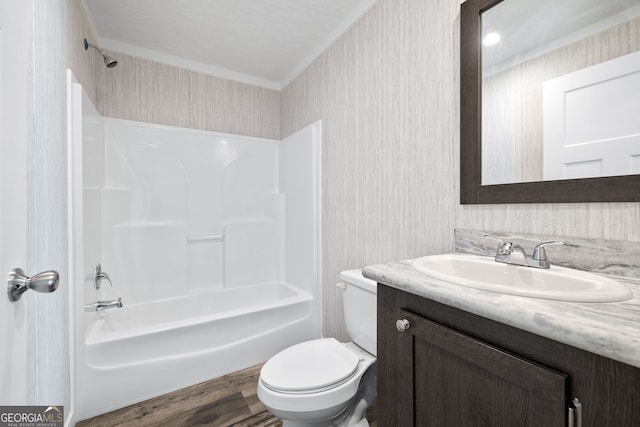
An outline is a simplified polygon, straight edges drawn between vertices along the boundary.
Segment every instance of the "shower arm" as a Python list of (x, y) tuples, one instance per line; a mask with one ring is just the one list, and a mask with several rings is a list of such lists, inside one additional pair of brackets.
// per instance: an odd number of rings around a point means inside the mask
[(98, 46), (94, 45), (91, 43), (85, 38), (83, 42), (83, 43), (85, 50), (88, 50), (90, 47), (94, 49), (100, 53), (103, 58), (105, 65), (107, 68), (111, 68), (115, 67), (118, 63), (118, 61), (114, 58), (106, 54), (104, 50), (100, 49)]

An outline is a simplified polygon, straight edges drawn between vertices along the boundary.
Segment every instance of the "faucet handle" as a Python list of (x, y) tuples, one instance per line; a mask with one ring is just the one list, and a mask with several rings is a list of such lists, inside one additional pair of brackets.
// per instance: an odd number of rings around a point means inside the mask
[(543, 242), (539, 244), (535, 247), (531, 258), (535, 260), (542, 261), (546, 261), (547, 259), (545, 248), (545, 246), (558, 245), (564, 245), (564, 241), (546, 241), (548, 242)]
[(484, 237), (485, 237), (498, 242), (497, 254), (502, 255), (509, 254), (511, 250), (511, 247), (512, 243), (503, 241), (501, 238), (485, 233), (484, 232)]
[(101, 268), (101, 264), (98, 263), (95, 268), (93, 279), (94, 281), (94, 286), (96, 290), (100, 289), (101, 281), (106, 279), (109, 283), (112, 288), (114, 286), (113, 285), (109, 276), (106, 272), (103, 272)]

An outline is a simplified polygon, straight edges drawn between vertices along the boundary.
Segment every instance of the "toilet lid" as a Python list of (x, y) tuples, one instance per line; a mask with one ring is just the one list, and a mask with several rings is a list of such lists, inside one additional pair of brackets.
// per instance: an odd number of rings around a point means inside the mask
[(261, 371), (260, 378), (265, 385), (277, 391), (290, 392), (308, 391), (327, 387), (343, 381), (352, 375), (357, 369), (359, 357), (347, 348), (343, 344), (332, 338), (308, 341), (289, 347), (276, 355), (266, 362)]

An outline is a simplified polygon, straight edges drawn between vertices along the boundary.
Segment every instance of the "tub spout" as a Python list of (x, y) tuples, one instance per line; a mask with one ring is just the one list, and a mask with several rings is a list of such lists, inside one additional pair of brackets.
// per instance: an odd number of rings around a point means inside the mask
[(101, 311), (113, 308), (123, 308), (122, 299), (123, 298), (119, 298), (115, 300), (103, 301), (97, 301), (94, 303), (88, 304), (84, 306), (85, 311), (93, 312), (94, 311)]

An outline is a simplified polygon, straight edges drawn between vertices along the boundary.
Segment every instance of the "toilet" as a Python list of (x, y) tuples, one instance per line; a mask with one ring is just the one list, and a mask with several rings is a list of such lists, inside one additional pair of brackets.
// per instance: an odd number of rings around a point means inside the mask
[(340, 277), (345, 282), (337, 285), (343, 289), (343, 305), (347, 330), (352, 342), (342, 343), (333, 338), (317, 339), (294, 345), (280, 352), (267, 361), (261, 370), (257, 392), (259, 400), (275, 415), (283, 420), (283, 427), (322, 426), (369, 427), (364, 413), (376, 397), (376, 303), (377, 283), (363, 277), (360, 269), (342, 271)]

